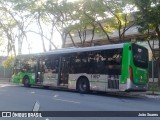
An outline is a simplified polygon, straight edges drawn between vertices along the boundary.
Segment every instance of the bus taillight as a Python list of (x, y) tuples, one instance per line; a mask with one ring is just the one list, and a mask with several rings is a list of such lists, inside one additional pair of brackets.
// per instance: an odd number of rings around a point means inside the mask
[(129, 68), (130, 76), (130, 80), (133, 81), (133, 71), (131, 65)]

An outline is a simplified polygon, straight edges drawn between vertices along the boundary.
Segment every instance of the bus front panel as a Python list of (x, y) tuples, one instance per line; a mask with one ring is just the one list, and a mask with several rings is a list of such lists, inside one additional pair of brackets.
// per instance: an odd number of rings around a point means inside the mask
[(132, 44), (132, 59), (130, 69), (130, 76), (133, 76), (129, 78), (132, 78), (134, 84), (138, 85), (142, 85), (147, 84), (148, 80), (148, 50), (145, 48), (141, 46), (135, 45), (137, 44)]

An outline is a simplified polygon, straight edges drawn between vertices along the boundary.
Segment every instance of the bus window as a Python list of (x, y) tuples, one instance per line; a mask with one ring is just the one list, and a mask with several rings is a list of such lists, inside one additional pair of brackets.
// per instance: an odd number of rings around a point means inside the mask
[(58, 67), (59, 61), (58, 57), (53, 57), (55, 58), (51, 57), (53, 58), (47, 58), (45, 61), (45, 65), (44, 63), (45, 67), (45, 72), (59, 73), (58, 72)]
[(69, 72), (73, 74), (76, 73), (87, 73), (88, 71), (88, 55), (84, 53), (75, 53), (71, 55), (70, 61), (71, 63), (70, 62), (70, 67), (69, 70), (70, 68)]
[(95, 69), (95, 73), (103, 74), (104, 72), (104, 60), (102, 55), (100, 54), (102, 53), (97, 53), (95, 56), (94, 63)]
[(133, 53), (133, 61), (135, 66), (143, 68), (147, 68), (148, 66), (148, 52), (146, 48), (139, 46), (135, 44), (132, 45)]
[(94, 55), (93, 54), (89, 54), (88, 59), (88, 70), (89, 68), (88, 72), (89, 74), (93, 74), (94, 72)]
[(36, 62), (35, 59), (30, 58), (28, 59), (22, 59), (16, 60), (15, 67), (15, 69), (19, 69), (19, 71), (24, 72), (24, 71), (27, 72), (34, 72), (35, 70), (35, 66)]
[(105, 63), (107, 73), (110, 75), (120, 75), (121, 73), (122, 59), (122, 49), (112, 49), (111, 50), (107, 50), (105, 51), (106, 63), (105, 61), (106, 65)]

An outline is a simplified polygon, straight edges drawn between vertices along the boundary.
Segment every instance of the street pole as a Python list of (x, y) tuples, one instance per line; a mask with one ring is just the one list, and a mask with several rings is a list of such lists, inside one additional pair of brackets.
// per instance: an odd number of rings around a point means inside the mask
[(153, 83), (152, 88), (153, 90), (152, 89), (152, 94), (154, 94), (154, 58), (152, 54), (152, 77)]
[(6, 75), (6, 70), (5, 69), (7, 68), (3, 67), (4, 71), (4, 76), (3, 74), (4, 80), (6, 76), (5, 73)]
[[(152, 94), (154, 94), (154, 89), (155, 91), (154, 84), (154, 51), (152, 53), (152, 77), (153, 83), (152, 88), (153, 90), (152, 89)], [(152, 45), (153, 51), (154, 49), (154, 39), (153, 41), (153, 47)]]

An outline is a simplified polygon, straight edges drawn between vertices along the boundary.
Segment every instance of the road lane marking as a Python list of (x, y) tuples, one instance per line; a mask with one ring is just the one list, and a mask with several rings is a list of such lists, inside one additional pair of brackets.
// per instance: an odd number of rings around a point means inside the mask
[(40, 103), (36, 101), (33, 107), (33, 111), (32, 109), (33, 112), (38, 112), (40, 108)]
[(31, 94), (35, 94), (35, 92), (33, 91), (30, 92)]
[(54, 98), (58, 97), (60, 95), (54, 95)]
[(81, 102), (69, 100), (61, 99), (53, 98), (54, 100), (66, 102), (74, 103), (79, 104)]

